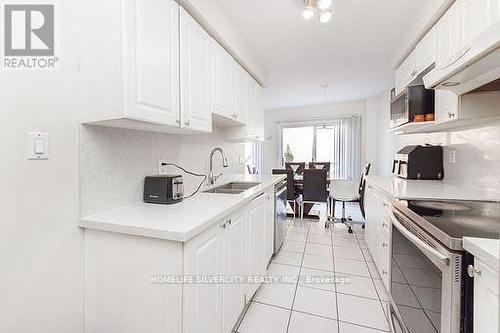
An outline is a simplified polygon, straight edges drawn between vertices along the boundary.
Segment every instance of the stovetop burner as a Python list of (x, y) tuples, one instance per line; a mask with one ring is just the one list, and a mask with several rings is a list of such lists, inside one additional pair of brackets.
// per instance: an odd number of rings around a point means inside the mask
[(496, 238), (500, 238), (500, 203), (492, 202), (470, 201), (430, 201), (412, 200), (408, 202), (408, 208), (451, 237), (456, 238), (471, 237)]

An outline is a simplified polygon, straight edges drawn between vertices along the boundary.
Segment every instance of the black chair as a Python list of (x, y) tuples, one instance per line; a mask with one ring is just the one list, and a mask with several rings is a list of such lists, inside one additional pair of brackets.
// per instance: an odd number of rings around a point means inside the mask
[(286, 162), (285, 164), (285, 168), (291, 170), (296, 174), (298, 175), (302, 175), (304, 170), (305, 170), (305, 162)]
[(324, 203), (328, 214), (328, 202), (327, 179), (327, 169), (305, 169), (303, 176), (303, 187), (302, 200), (300, 200), (300, 213), (301, 219), (303, 219), (304, 209), (304, 203), (311, 203), (315, 204), (320, 203)]
[(294, 215), (295, 217), (297, 199), (299, 195), (296, 190), (295, 192), (294, 181), (294, 175), (293, 170), (283, 169), (273, 169), (271, 174), (286, 174), (287, 176), (286, 180), (287, 182), (287, 200), (289, 203), (293, 202), (293, 207)]
[[(363, 219), (365, 219), (364, 197), (366, 182), (365, 177), (369, 174), (371, 163), (366, 163), (361, 175), (358, 188), (357, 189), (347, 188), (349, 187), (336, 186), (334, 181), (330, 185), (331, 214), (325, 224), (325, 228), (328, 228), (330, 224), (339, 223), (347, 224), (349, 233), (353, 233), (352, 226), (355, 224), (361, 224), (363, 229), (365, 226), (365, 221), (353, 221), (351, 217), (345, 215), (345, 203), (348, 202), (358, 203)], [(335, 205), (337, 201), (342, 202), (342, 214), (340, 219), (335, 219)]]
[(327, 176), (329, 176), (330, 172), (330, 170), (331, 162), (309, 162), (309, 169), (326, 169), (327, 171)]

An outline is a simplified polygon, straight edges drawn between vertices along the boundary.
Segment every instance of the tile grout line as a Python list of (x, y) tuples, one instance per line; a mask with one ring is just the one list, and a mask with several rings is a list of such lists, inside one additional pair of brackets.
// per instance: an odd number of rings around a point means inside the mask
[(331, 244), (332, 250), (332, 254), (333, 266), (334, 274), (335, 294), (336, 313), (337, 319), (337, 332), (340, 332), (340, 321), (339, 308), (338, 297), (336, 281), (336, 277), (337, 273), (335, 270), (335, 252), (334, 248), (335, 246), (334, 242), (335, 242), (333, 235), (333, 231), (331, 228), (330, 230)]
[(292, 302), (290, 310), (290, 312), (287, 324), (285, 333), (288, 333), (290, 323), (296, 296), (297, 290), (298, 290), (299, 282), (303, 265), (303, 263), (307, 247), (307, 242), (309, 235), (311, 225), (308, 221), (307, 234), (304, 249), (302, 255), (301, 264), (299, 270), (298, 277)]

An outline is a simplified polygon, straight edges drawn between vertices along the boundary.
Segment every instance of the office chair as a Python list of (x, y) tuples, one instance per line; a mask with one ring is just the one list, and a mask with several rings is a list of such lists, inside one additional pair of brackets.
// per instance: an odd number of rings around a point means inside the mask
[[(346, 202), (358, 203), (363, 219), (365, 219), (364, 196), (366, 181), (365, 177), (368, 175), (371, 164), (367, 162), (360, 177), (359, 187), (355, 189), (351, 186), (336, 186), (334, 181), (330, 185), (330, 200), (331, 214), (325, 223), (325, 228), (329, 228), (330, 224), (342, 223), (348, 226), (348, 233), (353, 233), (352, 226), (355, 224), (361, 224), (363, 229), (365, 228), (365, 221), (353, 221), (351, 217), (345, 215), (345, 206)], [(335, 218), (335, 206), (337, 201), (342, 202), (342, 214), (340, 219)]]

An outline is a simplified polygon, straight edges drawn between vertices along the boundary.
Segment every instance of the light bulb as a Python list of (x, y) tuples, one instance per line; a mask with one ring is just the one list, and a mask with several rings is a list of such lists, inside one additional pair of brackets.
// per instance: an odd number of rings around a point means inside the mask
[(322, 10), (326, 9), (330, 7), (332, 3), (332, 0), (318, 0), (317, 3), (318, 8), (321, 10)]
[(302, 13), (304, 19), (307, 20), (311, 19), (314, 15), (314, 9), (311, 7), (305, 7)]
[(322, 12), (321, 13), (319, 16), (319, 20), (321, 23), (325, 23), (329, 21), (331, 19), (332, 15), (331, 11), (327, 10)]

